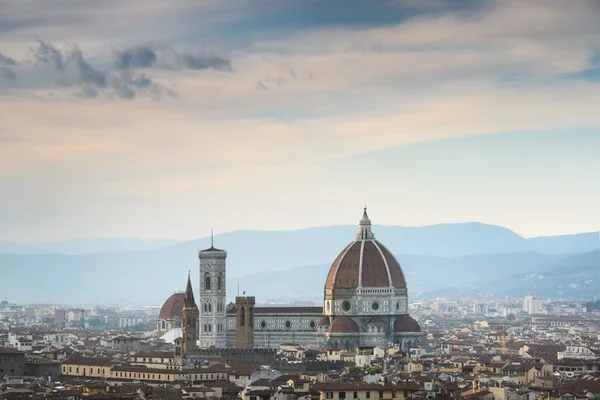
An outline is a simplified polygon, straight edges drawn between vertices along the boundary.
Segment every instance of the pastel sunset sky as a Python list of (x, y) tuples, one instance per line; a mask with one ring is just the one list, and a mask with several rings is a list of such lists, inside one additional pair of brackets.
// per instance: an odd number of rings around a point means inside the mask
[(292, 229), (313, 226), (357, 223), (365, 202), (374, 224), (418, 226), (449, 222), (474, 221), (502, 225), (526, 237), (594, 231), (600, 227), (600, 4), (597, 0), (496, 1), (474, 0), (329, 0), (168, 1), (142, 0), (0, 0), (0, 240), (33, 241), (89, 237), (190, 238), (206, 236), (213, 226), (217, 232), (244, 229)]

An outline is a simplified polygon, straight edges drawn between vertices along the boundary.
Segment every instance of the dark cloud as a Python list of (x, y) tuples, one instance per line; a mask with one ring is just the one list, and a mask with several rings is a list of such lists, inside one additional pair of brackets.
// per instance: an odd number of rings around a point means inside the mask
[(65, 60), (62, 52), (57, 49), (51, 44), (40, 40), (38, 47), (32, 49), (34, 59), (37, 63), (49, 66), (57, 70), (62, 71), (65, 69)]
[(17, 77), (16, 72), (12, 69), (8, 67), (4, 66), (0, 66), (0, 78), (2, 78), (9, 81), (16, 81)]
[(182, 59), (186, 68), (197, 70), (213, 69), (223, 71), (232, 71), (231, 63), (230, 60), (215, 55), (205, 54), (196, 55), (196, 56), (189, 54), (182, 54)]
[(102, 71), (97, 70), (92, 67), (84, 58), (82, 53), (79, 48), (76, 47), (70, 54), (70, 58), (73, 59), (78, 70), (81, 81), (82, 84), (100, 88), (106, 88), (108, 81), (108, 74)]
[(125, 99), (134, 99), (139, 92), (150, 92), (154, 94), (160, 94), (161, 92), (160, 86), (153, 82), (153, 80), (143, 73), (138, 75), (135, 74), (131, 71), (124, 71), (120, 73), (112, 75), (112, 86), (118, 96), (119, 97)]
[(54, 85), (65, 87), (77, 87), (74, 96), (81, 98), (91, 99), (104, 95), (114, 95), (122, 99), (133, 99), (140, 95), (177, 97), (175, 90), (156, 81), (147, 74), (138, 72), (143, 68), (163, 68), (177, 71), (182, 69), (201, 70), (212, 69), (222, 71), (231, 71), (231, 63), (228, 59), (206, 51), (197, 55), (187, 54), (179, 54), (169, 47), (161, 45), (141, 45), (113, 51), (113, 64), (105, 71), (94, 66), (77, 45), (62, 49), (57, 48), (51, 43), (39, 39), (37, 46), (31, 48), (32, 60), (21, 64), (11, 58), (0, 53), (0, 79), (14, 81), (18, 78), (13, 68), (24, 66), (36, 68), (36, 80), (42, 79), (46, 80), (51, 76)]
[(11, 81), (16, 81), (17, 77), (16, 73), (12, 67), (19, 65), (13, 58), (6, 56), (0, 53), (0, 79)]
[(156, 68), (203, 70), (212, 69), (220, 71), (232, 71), (231, 60), (208, 51), (204, 51), (197, 54), (185, 53), (179, 54), (170, 47), (162, 45), (141, 45), (114, 51), (114, 65), (116, 69)]
[(14, 66), (18, 64), (15, 60), (10, 57), (3, 55), (0, 51), (0, 65), (7, 66)]
[(139, 68), (146, 68), (151, 67), (157, 60), (157, 55), (154, 49), (147, 46), (137, 46), (128, 48), (121, 51), (115, 51), (114, 56), (115, 57), (114, 64), (117, 69)]

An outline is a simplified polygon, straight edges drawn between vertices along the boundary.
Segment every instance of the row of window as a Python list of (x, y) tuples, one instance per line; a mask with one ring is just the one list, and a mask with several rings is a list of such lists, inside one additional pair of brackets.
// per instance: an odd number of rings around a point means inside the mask
[[(211, 281), (211, 276), (209, 272), (204, 273), (204, 290), (209, 292), (212, 288)], [(223, 277), (221, 273), (218, 274), (217, 281), (216, 290), (222, 290), (223, 288)]]
[[(211, 302), (206, 301), (206, 302), (203, 303), (203, 312), (206, 313), (212, 313), (213, 308)], [(224, 312), (225, 308), (224, 303), (222, 302), (218, 302), (217, 305), (217, 312)]]
[[(292, 326), (293, 325), (291, 321), (288, 320), (284, 322), (284, 326), (286, 329), (290, 329)], [(260, 325), (260, 328), (263, 329), (267, 328), (267, 322), (263, 320), (262, 320), (259, 325)], [(309, 327), (313, 330), (316, 326), (316, 322), (314, 321), (310, 321), (309, 323)]]
[[(345, 391), (344, 393), (343, 391), (338, 393), (339, 397), (339, 399), (343, 399), (350, 398), (349, 396), (347, 397)], [(334, 397), (334, 392), (326, 392), (326, 398), (329, 399), (333, 399)], [(358, 393), (357, 391), (354, 391), (352, 396), (353, 399), (357, 399), (359, 398)], [(370, 391), (366, 391), (366, 398), (369, 399), (371, 398), (371, 393)], [(382, 399), (383, 397), (383, 391), (379, 391), (379, 398)]]
[[(213, 331), (212, 323), (204, 323), (203, 326), (203, 332), (205, 333), (209, 333)], [(217, 332), (224, 332), (224, 328), (222, 323), (218, 323), (217, 326)]]

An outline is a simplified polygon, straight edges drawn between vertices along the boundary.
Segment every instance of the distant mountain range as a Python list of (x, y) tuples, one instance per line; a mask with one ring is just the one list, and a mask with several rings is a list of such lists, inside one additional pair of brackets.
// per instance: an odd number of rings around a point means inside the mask
[[(530, 284), (541, 283), (540, 290), (558, 296), (560, 291), (547, 291), (546, 283), (558, 282), (561, 278), (522, 281), (527, 274), (540, 274), (552, 270), (559, 276), (594, 282), (586, 285), (600, 289), (600, 268), (594, 269), (594, 255), (599, 249), (598, 233), (591, 233), (526, 239), (505, 228), (478, 223), (465, 223), (418, 227), (374, 226), (375, 236), (397, 255), (406, 275), (411, 296), (431, 296), (449, 293), (501, 294), (504, 287), (508, 296), (518, 293), (509, 289), (519, 282), (519, 289), (536, 291)], [(101, 246), (88, 239), (81, 243), (71, 242), (64, 254), (0, 254), (0, 296), (16, 301), (37, 302), (94, 303), (101, 301), (154, 301), (158, 304), (173, 292), (183, 289), (187, 270), (197, 277), (197, 250), (209, 247), (210, 238), (159, 246), (160, 242), (125, 239), (120, 247), (129, 251), (117, 252), (119, 239), (103, 239), (104, 243), (111, 243), (104, 252), (96, 252)], [(355, 235), (356, 226), (333, 226), (290, 231), (237, 231), (215, 236), (215, 246), (228, 250), (228, 293), (234, 297), (238, 287), (263, 299), (319, 299), (322, 295), (324, 278), (333, 259)], [(63, 244), (45, 245), (49, 252), (57, 253)], [(76, 254), (87, 248), (96, 249), (92, 254)], [(568, 274), (571, 269), (581, 271), (578, 275)]]
[(50, 242), (20, 243), (0, 241), (0, 253), (19, 254), (78, 254), (97, 253), (154, 250), (180, 241), (173, 239), (152, 239), (118, 238), (114, 238), (85, 238)]

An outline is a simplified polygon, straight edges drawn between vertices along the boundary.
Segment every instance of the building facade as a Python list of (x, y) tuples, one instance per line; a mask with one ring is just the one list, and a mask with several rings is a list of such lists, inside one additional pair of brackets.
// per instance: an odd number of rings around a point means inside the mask
[(342, 250), (332, 263), (324, 285), (323, 307), (254, 307), (254, 297), (237, 298), (236, 302), (225, 306), (226, 292), (225, 284), (227, 252), (213, 247), (199, 252), (200, 292), (199, 344), (201, 349), (214, 348), (278, 348), (283, 342), (323, 348), (354, 349), (359, 346), (397, 346), (408, 348), (419, 342), (422, 335), (419, 324), (408, 313), (408, 297), (406, 281), (399, 263), (387, 248), (376, 239), (365, 207), (355, 238)]
[(226, 348), (226, 264), (227, 252), (211, 246), (211, 248), (198, 252), (199, 261), (200, 315), (200, 348), (206, 348), (214, 347), (217, 348)]

